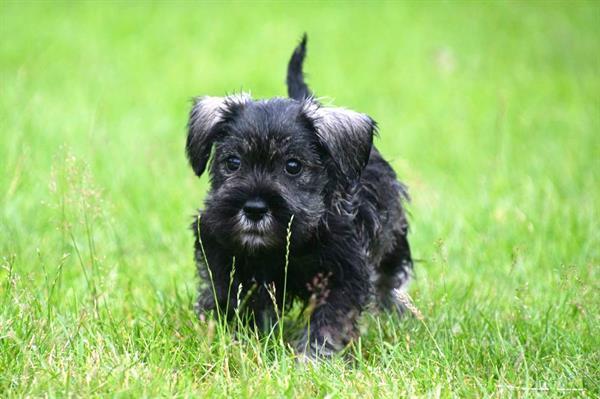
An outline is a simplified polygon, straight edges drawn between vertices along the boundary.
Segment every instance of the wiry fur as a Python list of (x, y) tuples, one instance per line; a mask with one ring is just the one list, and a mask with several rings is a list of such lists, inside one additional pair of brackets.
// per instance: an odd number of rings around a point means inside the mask
[[(406, 188), (398, 181), (392, 168), (381, 156), (372, 143), (377, 124), (367, 115), (345, 109), (324, 107), (312, 98), (301, 72), (306, 42), (305, 36), (290, 60), (287, 79), (290, 98), (255, 100), (244, 94), (220, 98), (204, 97), (196, 100), (191, 110), (186, 151), (192, 167), (198, 176), (204, 172), (212, 150), (214, 154), (210, 167), (211, 187), (203, 210), (192, 226), (196, 236), (195, 253), (199, 273), (204, 282), (197, 305), (198, 311), (203, 314), (216, 308), (233, 310), (239, 307), (238, 298), (245, 298), (243, 312), (260, 327), (267, 327), (284, 302), (283, 294), (286, 247), (286, 230), (291, 221), (286, 305), (298, 300), (314, 305), (310, 323), (298, 344), (300, 350), (308, 349), (309, 354), (330, 354), (343, 348), (357, 333), (357, 320), (363, 310), (373, 302), (383, 308), (401, 311), (402, 307), (393, 293), (405, 285), (411, 273), (412, 263), (407, 237), (408, 225), (401, 201), (408, 199)], [(262, 219), (254, 222), (244, 213), (245, 204), (256, 197), (269, 206)], [(285, 172), (286, 162), (291, 159), (299, 161), (303, 169), (296, 175)], [(233, 156), (241, 160), (240, 169), (233, 171), (227, 168), (228, 159)]]

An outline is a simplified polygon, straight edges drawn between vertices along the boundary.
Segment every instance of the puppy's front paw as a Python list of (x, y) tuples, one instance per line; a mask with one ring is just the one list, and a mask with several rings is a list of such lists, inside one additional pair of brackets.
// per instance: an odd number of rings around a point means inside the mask
[(339, 352), (344, 349), (346, 344), (339, 334), (332, 334), (327, 327), (322, 327), (319, 332), (310, 334), (308, 330), (305, 330), (304, 334), (295, 344), (296, 353), (298, 354), (298, 360), (303, 363), (310, 361), (315, 361), (319, 359), (331, 358)]

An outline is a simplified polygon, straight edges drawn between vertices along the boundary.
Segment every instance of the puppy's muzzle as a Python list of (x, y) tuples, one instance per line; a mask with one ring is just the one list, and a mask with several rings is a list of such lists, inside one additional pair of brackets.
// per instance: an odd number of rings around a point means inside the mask
[(247, 200), (243, 207), (244, 214), (247, 218), (256, 222), (261, 220), (268, 211), (269, 209), (267, 203), (262, 199), (258, 197)]

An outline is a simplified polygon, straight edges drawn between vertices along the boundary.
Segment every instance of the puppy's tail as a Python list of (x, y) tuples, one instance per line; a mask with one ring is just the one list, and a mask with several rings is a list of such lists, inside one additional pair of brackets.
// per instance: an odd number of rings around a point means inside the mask
[(304, 80), (303, 67), (303, 62), (305, 57), (306, 51), (307, 36), (305, 32), (299, 44), (295, 49), (290, 59), (288, 66), (286, 83), (288, 88), (288, 96), (293, 99), (302, 100), (311, 96), (312, 94)]

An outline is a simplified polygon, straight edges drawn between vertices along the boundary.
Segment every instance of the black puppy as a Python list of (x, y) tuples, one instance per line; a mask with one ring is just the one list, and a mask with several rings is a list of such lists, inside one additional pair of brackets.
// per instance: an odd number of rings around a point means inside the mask
[(204, 284), (197, 303), (197, 311), (202, 315), (217, 308), (223, 313), (237, 309), (262, 328), (272, 325), (278, 310), (298, 299), (312, 306), (310, 321), (298, 343), (298, 349), (312, 355), (329, 355), (343, 348), (357, 333), (357, 318), (369, 304), (374, 303), (383, 308), (401, 311), (400, 291), (409, 279), (412, 264), (407, 235), (408, 225), (401, 201), (408, 199), (406, 188), (397, 180), (393, 170), (372, 144), (377, 125), (369, 116), (342, 108), (324, 107), (313, 98), (303, 78), (302, 66), (306, 42), (305, 36), (289, 62), (287, 79), (289, 98), (254, 100), (245, 94), (222, 97), (201, 97), (196, 99), (190, 114), (186, 151), (193, 170), (199, 176), (204, 172), (213, 147), (214, 153), (210, 166), (211, 188), (202, 211), (192, 226), (196, 236), (195, 257)]

